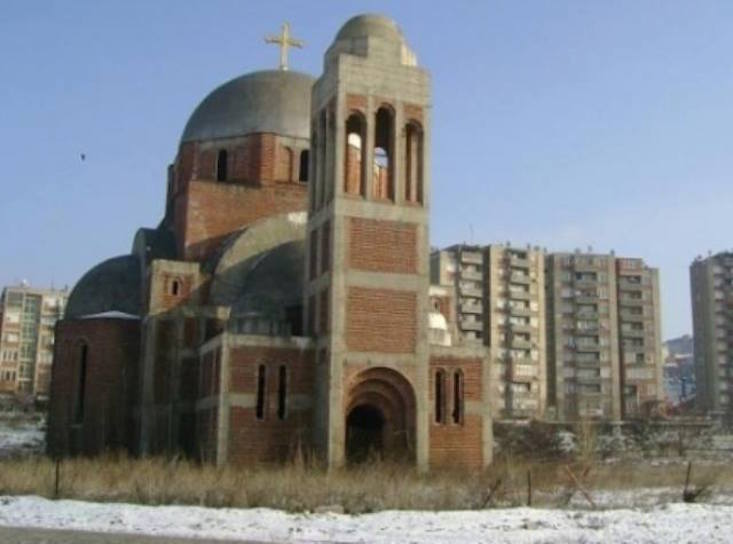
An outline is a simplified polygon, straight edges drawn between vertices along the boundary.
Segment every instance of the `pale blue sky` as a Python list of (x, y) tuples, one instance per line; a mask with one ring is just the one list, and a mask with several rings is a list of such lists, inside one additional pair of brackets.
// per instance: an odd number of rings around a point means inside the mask
[(307, 41), (307, 48), (291, 55), (292, 68), (318, 75), (324, 51), (345, 19), (359, 12), (382, 12), (396, 19), (434, 81), (431, 242), (441, 246), (460, 241), (531, 243), (562, 251), (591, 245), (598, 251), (641, 257), (661, 269), (665, 337), (690, 331), (688, 265), (695, 255), (733, 247), (733, 2), (679, 1), (366, 2), (144, 1), (5, 1), (0, 4), (0, 233), (0, 285), (27, 279), (36, 285), (72, 285), (90, 266), (107, 257), (128, 252), (136, 228), (156, 225), (163, 212), (166, 165), (173, 160), (181, 132), (192, 109), (212, 88), (241, 73), (276, 66), (278, 51), (262, 39), (288, 19), (296, 36)]

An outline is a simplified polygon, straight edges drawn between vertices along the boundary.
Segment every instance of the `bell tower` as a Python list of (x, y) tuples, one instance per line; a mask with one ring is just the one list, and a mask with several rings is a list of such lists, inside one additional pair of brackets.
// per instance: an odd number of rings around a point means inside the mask
[(313, 87), (311, 110), (311, 159), (305, 290), (305, 327), (315, 338), (317, 349), (316, 390), (314, 400), (314, 443), (333, 467), (375, 451), (384, 457), (409, 458), (424, 470), (428, 464), (429, 385), (427, 324), (429, 277), (429, 140), (430, 84), (428, 72), (420, 67), (395, 22), (379, 15), (360, 15), (349, 20), (341, 29), (325, 55), (324, 72)]

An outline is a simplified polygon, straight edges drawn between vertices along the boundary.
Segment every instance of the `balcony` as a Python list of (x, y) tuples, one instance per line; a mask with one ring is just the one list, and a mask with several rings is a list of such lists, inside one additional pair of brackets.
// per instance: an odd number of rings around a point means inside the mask
[(523, 268), (527, 268), (531, 265), (527, 258), (522, 258), (510, 255), (508, 262), (511, 267)]
[(531, 311), (529, 307), (509, 306), (507, 309), (510, 315), (521, 316), (527, 316), (531, 315)]
[(467, 269), (461, 268), (460, 273), (461, 278), (478, 281), (483, 281), (483, 276), (481, 270), (474, 270), (466, 268)]
[(482, 254), (480, 252), (468, 251), (462, 251), (460, 254), (460, 258), (461, 262), (475, 264), (482, 264), (483, 262)]
[(483, 298), (483, 290), (475, 286), (463, 285), (459, 284), (459, 293), (463, 296), (467, 296), (477, 298)]
[(531, 281), (531, 276), (528, 274), (511, 273), (508, 279), (510, 283), (529, 285)]
[(596, 287), (599, 282), (597, 276), (596, 278), (588, 277), (578, 279), (573, 279), (573, 285), (580, 288), (585, 287)]
[(596, 352), (600, 351), (602, 347), (601, 347), (600, 343), (596, 342), (588, 343), (576, 344), (575, 349), (579, 352)]
[(646, 333), (644, 329), (623, 329), (623, 327), (620, 331), (620, 336), (623, 338), (643, 338)]
[(460, 307), (461, 313), (468, 314), (483, 314), (483, 304), (467, 303), (463, 303)]
[(645, 318), (644, 314), (639, 314), (621, 311), (619, 315), (622, 322), (643, 322)]
[(618, 285), (619, 290), (624, 291), (640, 292), (644, 289), (645, 285), (641, 283), (629, 282), (628, 280), (620, 279)]
[(530, 349), (534, 346), (530, 340), (514, 337), (509, 340), (509, 344), (512, 348), (519, 349)]
[(530, 324), (519, 323), (515, 323), (507, 322), (507, 326), (512, 332), (519, 333), (530, 333), (536, 330), (536, 327), (531, 326)]
[(483, 322), (478, 320), (460, 319), (460, 325), (462, 330), (473, 331), (483, 331)]
[(532, 294), (528, 290), (512, 289), (508, 289), (508, 297), (513, 299), (520, 300), (529, 300)]

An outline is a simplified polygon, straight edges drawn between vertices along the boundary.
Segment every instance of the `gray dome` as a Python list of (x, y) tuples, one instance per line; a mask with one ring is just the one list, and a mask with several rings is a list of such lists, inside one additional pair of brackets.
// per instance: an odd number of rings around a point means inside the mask
[(65, 318), (75, 318), (112, 311), (116, 311), (139, 316), (141, 312), (141, 268), (138, 258), (133, 255), (127, 255), (112, 258), (105, 261), (92, 268), (80, 279), (71, 292), (68, 301), (65, 314)]
[(252, 257), (248, 263), (249, 267), (244, 279), (244, 285), (240, 295), (232, 307), (232, 315), (256, 314), (264, 317), (276, 319), (281, 318), (284, 311), (287, 307), (302, 305), (305, 246), (303, 239), (282, 244), (265, 253)]
[(376, 14), (362, 14), (349, 19), (341, 28), (336, 36), (336, 40), (356, 39), (370, 37), (377, 37), (387, 40), (400, 42), (404, 40), (403, 34), (395, 22), (391, 19), (385, 16)]
[(246, 135), (250, 133), (265, 132), (303, 138), (310, 138), (310, 112), (311, 90), (314, 79), (309, 75), (292, 71), (275, 70), (255, 72), (238, 77), (222, 85), (209, 94), (198, 106), (191, 116), (183, 132), (180, 143)]

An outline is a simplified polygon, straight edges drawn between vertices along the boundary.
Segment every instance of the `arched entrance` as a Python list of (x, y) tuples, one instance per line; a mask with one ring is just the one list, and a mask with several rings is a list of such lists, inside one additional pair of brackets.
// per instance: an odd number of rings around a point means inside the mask
[(415, 448), (415, 397), (411, 384), (398, 372), (391, 369), (379, 367), (366, 370), (357, 375), (350, 385), (346, 408), (346, 432), (345, 441), (347, 462), (356, 463), (374, 459), (406, 460), (413, 461)]

